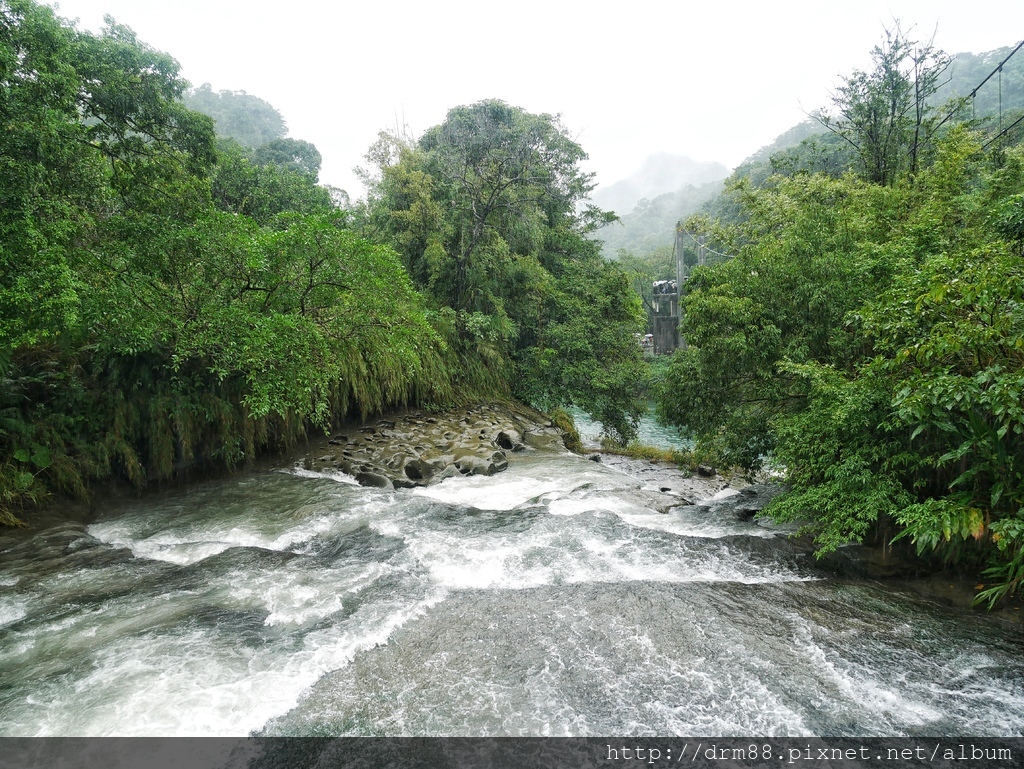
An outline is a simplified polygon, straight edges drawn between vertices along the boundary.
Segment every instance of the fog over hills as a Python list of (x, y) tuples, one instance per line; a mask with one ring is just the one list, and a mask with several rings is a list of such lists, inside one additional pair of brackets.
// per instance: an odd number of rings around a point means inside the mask
[(729, 169), (717, 162), (701, 162), (688, 157), (666, 153), (659, 153), (645, 158), (638, 170), (625, 179), (606, 186), (599, 186), (592, 195), (593, 202), (601, 208), (614, 211), (621, 215), (631, 212), (639, 201), (645, 198), (653, 199), (665, 193), (675, 192), (687, 186), (699, 186), (724, 179), (729, 175)]

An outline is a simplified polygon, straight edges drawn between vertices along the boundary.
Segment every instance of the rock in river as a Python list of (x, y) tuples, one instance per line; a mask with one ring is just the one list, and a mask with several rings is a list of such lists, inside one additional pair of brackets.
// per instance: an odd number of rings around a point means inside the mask
[(394, 414), (373, 423), (355, 425), (341, 430), (311, 448), (303, 462), (308, 469), (322, 471), (339, 470), (353, 476), (361, 485), (385, 488), (408, 488), (433, 484), (454, 475), (492, 475), (507, 469), (509, 453), (537, 448), (548, 450), (564, 450), (562, 434), (544, 414), (522, 405), (511, 403), (493, 403), (474, 406), (425, 417), (422, 412), (410, 411)]

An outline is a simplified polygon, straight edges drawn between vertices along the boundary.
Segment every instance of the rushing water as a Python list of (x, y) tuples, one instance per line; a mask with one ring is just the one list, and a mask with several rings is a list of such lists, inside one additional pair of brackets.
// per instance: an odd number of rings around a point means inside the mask
[(965, 615), (877, 583), (828, 578), (774, 532), (752, 523), (721, 519), (713, 506), (655, 510), (658, 491), (609, 467), (572, 456), (527, 451), (514, 456), (508, 471), (492, 477), (454, 478), (424, 490), (390, 491), (358, 487), (345, 478), (292, 470), (253, 473), (120, 504), (89, 524), (64, 523), (29, 537), (8, 537), (0, 550), (0, 735), (193, 735), (296, 734), (493, 735), (714, 734), (811, 735), (968, 734), (1021, 735), (1024, 730), (1024, 665), (1019, 628), (985, 616)]

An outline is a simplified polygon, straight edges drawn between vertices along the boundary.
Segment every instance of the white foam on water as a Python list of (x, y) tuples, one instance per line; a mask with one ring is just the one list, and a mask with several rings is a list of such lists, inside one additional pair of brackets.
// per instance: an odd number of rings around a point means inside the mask
[(748, 663), (752, 650), (744, 648), (742, 641), (718, 638), (711, 639), (713, 659), (691, 656), (692, 650), (664, 646), (665, 639), (656, 642), (642, 625), (603, 617), (601, 638), (609, 644), (594, 644), (592, 636), (569, 637), (568, 643), (584, 662), (589, 684), (602, 692), (597, 698), (614, 704), (614, 711), (604, 716), (611, 719), (598, 733), (618, 732), (636, 735), (693, 734), (712, 735), (771, 734), (780, 736), (809, 733), (799, 714), (785, 704), (779, 694), (766, 685)]
[(276, 471), (301, 478), (316, 479), (326, 479), (339, 483), (358, 487), (360, 485), (354, 476), (343, 472), (339, 470), (326, 469), (318, 471), (310, 470), (299, 465), (289, 468), (283, 468)]
[(401, 559), (409, 568), (426, 570), (432, 584), (447, 589), (486, 589), (490, 588), (523, 589), (552, 583), (555, 578), (551, 565), (552, 557), (533, 558), (533, 563), (523, 563), (545, 546), (543, 542), (531, 534), (519, 537), (513, 534), (490, 533), (473, 538), (461, 538), (449, 531), (426, 528), (410, 529), (408, 522), (379, 521), (371, 525), (382, 534), (404, 537), (406, 546)]
[(268, 612), (263, 624), (270, 626), (303, 626), (340, 612), (351, 595), (367, 587), (395, 568), (387, 564), (371, 563), (341, 565), (328, 569), (291, 568), (291, 563), (271, 571), (253, 573), (248, 570), (234, 570), (218, 580), (223, 585), (222, 592), (226, 594), (225, 603), (232, 609), (249, 608)]
[(703, 513), (704, 507), (696, 508), (688, 506), (683, 506), (670, 509), (666, 514), (646, 509), (637, 512), (625, 511), (619, 513), (623, 520), (634, 526), (680, 536), (697, 537), (704, 539), (718, 539), (739, 535), (769, 539), (779, 537), (779, 532), (760, 526), (755, 523), (737, 520), (728, 520), (723, 517), (709, 519), (708, 513)]
[[(51, 618), (12, 629), (0, 654), (4, 667), (29, 671), (24, 697), (6, 710), (0, 733), (62, 735), (240, 735), (259, 728), (295, 707), (322, 676), (350, 665), (357, 654), (391, 642), (392, 634), (459, 589), (522, 589), (572, 583), (729, 581), (749, 584), (809, 580), (785, 563), (753, 558), (741, 546), (713, 539), (731, 535), (772, 536), (751, 524), (701, 520), (699, 511), (657, 513), (644, 494), (631, 495), (638, 483), (607, 468), (570, 457), (516, 456), (505, 474), (457, 478), (414, 492), (353, 489), (352, 481), (326, 473), (285, 471), (298, 478), (336, 481), (310, 484), (309, 502), (291, 490), (297, 483), (278, 477), (276, 488), (288, 487), (279, 515), (271, 503), (254, 516), (237, 494), (223, 513), (217, 494), (202, 498), (210, 511), (188, 510), (178, 518), (164, 510), (128, 514), (89, 527), (90, 534), (108, 545), (130, 548), (136, 559), (94, 570), (59, 571), (25, 581), (36, 589), (29, 598), (0, 596), (0, 621), (53, 601)], [(382, 688), (395, 702), (389, 720), (369, 724), (374, 729), (401, 734), (431, 718), (439, 733), (476, 733), (485, 728), (536, 734), (636, 733), (791, 734), (809, 731), (796, 706), (746, 662), (744, 649), (715, 647), (717, 659), (679, 661), (659, 653), (648, 637), (625, 625), (620, 634), (607, 633), (615, 652), (594, 650), (585, 678), (607, 682), (601, 701), (622, 704), (618, 713), (578, 712), (563, 688), (581, 673), (567, 673), (557, 653), (565, 639), (522, 679), (490, 681), (484, 661), (465, 684), (466, 702), (426, 715), (401, 710), (426, 695)], [(824, 688), (867, 732), (911, 731), (942, 719), (944, 704), (957, 697), (955, 722), (1018, 733), (1024, 720), (1024, 695), (1002, 691), (998, 658), (961, 660), (966, 679), (924, 688), (927, 674), (891, 675), (891, 663), (870, 664), (826, 643), (828, 630), (795, 616), (794, 649)], [(293, 552), (297, 557), (241, 553), (185, 572), (187, 587), (160, 595), (124, 596), (140, 559), (190, 565), (233, 547)], [(342, 538), (362, 526), (405, 543), (357, 550), (350, 560)], [(80, 592), (84, 602), (108, 589), (111, 596), (68, 614), (59, 614), (63, 596)], [(655, 694), (649, 701), (632, 702), (626, 694), (632, 685)], [(912, 668), (929, 663), (903, 651)], [(952, 679), (954, 665), (946, 660), (940, 674)], [(149, 564), (151, 576), (167, 567)]]
[(625, 519), (631, 514), (639, 517), (650, 510), (617, 494), (591, 494), (584, 497), (555, 498), (549, 501), (547, 506), (549, 514), (564, 516), (574, 516), (584, 513), (601, 511), (614, 513)]
[(884, 734), (892, 731), (925, 726), (942, 718), (944, 714), (931, 705), (914, 697), (914, 687), (908, 685), (907, 675), (921, 666), (935, 670), (933, 661), (920, 659), (915, 667), (909, 659), (905, 659), (893, 669), (886, 670), (884, 666), (870, 667), (853, 659), (845, 657), (838, 648), (821, 646), (815, 639), (811, 622), (800, 615), (791, 614), (791, 618), (796, 628), (794, 645), (818, 675), (824, 674), (846, 700), (845, 706), (855, 705), (859, 710), (857, 718), (866, 731), (876, 731)]
[(213, 524), (209, 526), (190, 526), (179, 529), (171, 528), (147, 536), (139, 534), (134, 522), (109, 521), (92, 524), (87, 531), (103, 544), (130, 549), (136, 558), (161, 561), (182, 565), (194, 564), (233, 548), (256, 548), (278, 551), (289, 551), (317, 536), (331, 531), (338, 525), (338, 514), (326, 513), (292, 522), (292, 527), (268, 531), (240, 525), (230, 526)]
[(64, 664), (61, 658), (70, 658), (74, 655), (101, 652), (108, 644), (116, 644), (123, 638), (137, 635), (169, 632), (169, 628), (188, 623), (195, 609), (191, 594), (175, 591), (154, 597), (126, 595), (71, 610), (64, 617), (32, 625), (18, 635), (27, 643), (25, 665), (61, 668)]
[[(360, 518), (359, 507), (369, 500), (381, 497), (379, 490), (368, 490), (351, 483), (340, 473), (313, 473), (300, 469), (277, 471), (233, 484), (226, 502), (210, 487), (204, 487), (201, 494), (187, 497), (185, 504), (173, 498), (162, 506), (142, 507), (87, 526), (87, 533), (102, 543), (130, 549), (136, 558), (186, 565), (196, 563), (235, 547), (285, 551), (293, 551), (317, 536), (336, 534), (350, 522)], [(304, 481), (327, 478), (335, 483), (305, 485)], [(281, 509), (263, 500), (264, 493), (271, 501), (281, 495)], [(303, 479), (298, 482), (286, 480), (290, 477)]]
[[(712, 736), (754, 735), (793, 736), (813, 736), (813, 732), (803, 725), (800, 714), (781, 704), (773, 694), (756, 685), (756, 681), (747, 680), (734, 683), (734, 687), (724, 692), (720, 687), (712, 701), (691, 701), (681, 705), (673, 705), (660, 701), (651, 702), (648, 707), (650, 717), (637, 723), (635, 729), (623, 729), (626, 733), (649, 734), (696, 734)], [(752, 739), (749, 744), (764, 744), (764, 739)], [(695, 745), (691, 744), (688, 758), (692, 759)], [(651, 720), (659, 725), (657, 729), (650, 729)], [(738, 690), (741, 696), (738, 700), (735, 695)]]
[[(462, 532), (440, 533), (403, 521), (376, 521), (371, 525), (382, 534), (402, 537), (432, 573), (437, 583), (452, 588), (489, 588), (516, 589), (563, 583), (654, 580), (669, 582), (710, 581), (738, 581), (746, 584), (813, 579), (778, 564), (753, 565), (745, 554), (720, 547), (695, 547), (650, 540), (638, 534), (603, 549), (603, 553), (583, 552), (579, 542), (591, 523), (550, 527), (540, 523), (511, 536), (498, 533), (469, 539)], [(575, 460), (522, 461), (519, 457), (501, 476), (456, 477), (412, 493), (418, 496), (480, 510), (513, 512), (517, 509), (542, 505), (553, 518), (573, 518), (587, 514), (610, 514), (639, 530), (710, 539), (746, 534), (769, 539), (777, 534), (753, 523), (728, 520), (717, 524), (701, 518), (703, 509), (674, 508), (665, 514), (646, 506), (645, 496), (636, 494), (637, 482), (602, 466)], [(723, 490), (707, 503), (739, 494), (733, 489)], [(566, 489), (566, 477), (571, 477), (571, 487)]]
[[(345, 622), (307, 635), (296, 652), (268, 645), (250, 646), (226, 642), (205, 628), (123, 637), (99, 650), (93, 670), (56, 696), (42, 700), (29, 695), (1, 732), (39, 736), (236, 736), (257, 730), (270, 720), (294, 707), (304, 691), (325, 674), (349, 664), (357, 652), (385, 643), (395, 630), (444, 598), (444, 593), (435, 592), (420, 600), (365, 606)], [(22, 726), (30, 722), (38, 725), (33, 731)]]
[[(675, 539), (641, 529), (613, 537), (594, 519), (581, 526), (563, 516), (542, 517), (527, 531), (494, 530), (467, 536), (464, 532), (425, 527), (409, 521), (378, 521), (370, 525), (377, 531), (406, 539), (406, 555), (414, 564), (429, 571), (432, 582), (450, 589), (524, 589), (556, 584), (650, 581), (671, 583), (727, 581), (754, 584), (813, 579), (779, 563), (754, 564), (745, 553), (724, 545)], [(587, 515), (607, 516), (614, 522), (617, 512), (586, 510)]]
[(514, 509), (543, 494), (559, 491), (562, 484), (553, 479), (545, 483), (533, 478), (511, 478), (496, 482), (486, 476), (473, 476), (447, 479), (433, 486), (416, 488), (412, 493), (418, 496), (429, 498), (439, 502), (475, 508), (481, 510), (505, 511)]
[(739, 494), (740, 492), (731, 488), (726, 488), (719, 491), (709, 498), (698, 502), (697, 504), (708, 505), (720, 500), (728, 498)]
[(7, 626), (27, 616), (27, 602), (23, 600), (0, 597), (0, 628)]
[(708, 546), (691, 548), (681, 545), (662, 547), (652, 547), (641, 539), (623, 539), (611, 546), (603, 545), (602, 551), (584, 560), (575, 578), (567, 581), (610, 582), (642, 581), (672, 583), (707, 582), (733, 582), (747, 584), (759, 584), (792, 581), (804, 581), (808, 578), (778, 564), (752, 564), (742, 552), (733, 553), (729, 548)]
[[(546, 463), (535, 458), (513, 457), (508, 469), (494, 476), (459, 476), (447, 479), (438, 484), (414, 489), (412, 494), (448, 504), (469, 507), (481, 510), (508, 511), (535, 501), (543, 501), (546, 496), (550, 499), (561, 499), (571, 494), (573, 490), (591, 484), (600, 484), (610, 488), (615, 488), (609, 481), (609, 473), (593, 464), (582, 469), (577, 468), (570, 476), (557, 472), (567, 460), (563, 457), (548, 458)], [(578, 464), (571, 455), (568, 461)]]
[(960, 726), (960, 733), (976, 735), (1024, 736), (1024, 689), (1007, 683), (1005, 661), (997, 658), (980, 647), (954, 652), (947, 658), (927, 660), (929, 675), (921, 675), (915, 686), (922, 696), (944, 703), (943, 713), (947, 719), (953, 717)]

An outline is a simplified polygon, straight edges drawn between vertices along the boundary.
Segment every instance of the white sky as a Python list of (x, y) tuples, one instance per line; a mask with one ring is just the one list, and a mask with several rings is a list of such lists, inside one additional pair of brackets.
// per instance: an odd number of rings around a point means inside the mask
[(669, 1), (631, 0), (613, 5), (573, 0), (416, 0), (269, 3), (257, 0), (61, 0), (58, 14), (98, 31), (104, 12), (134, 29), (141, 40), (176, 57), (193, 86), (209, 81), (214, 89), (244, 90), (268, 101), (284, 114), (292, 137), (314, 142), (324, 157), (320, 181), (346, 188), (355, 199), (364, 192), (350, 169), (358, 165), (379, 131), (405, 124), (415, 136), (442, 121), (448, 108), (494, 97), (536, 113), (561, 114), (564, 125), (590, 155), (588, 166), (606, 186), (632, 173), (648, 155), (664, 151), (733, 166), (803, 118), (803, 112), (824, 106), (841, 76), (868, 65), (870, 49), (882, 39), (883, 27), (898, 17), (919, 41), (935, 36), (935, 44), (947, 52), (982, 52), (1017, 43), (1024, 35), (1024, 1), (1002, 0), (979, 4), (955, 0), (849, 0)]

